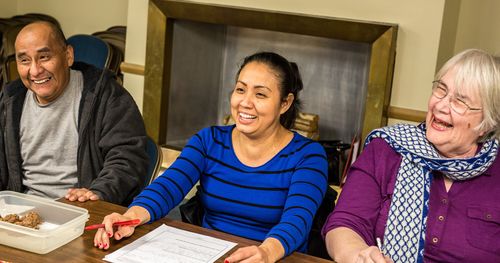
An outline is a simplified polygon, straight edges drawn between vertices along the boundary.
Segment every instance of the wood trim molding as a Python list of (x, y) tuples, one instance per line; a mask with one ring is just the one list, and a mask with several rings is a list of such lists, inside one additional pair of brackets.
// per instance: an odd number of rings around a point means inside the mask
[(120, 65), (120, 68), (121, 72), (126, 73), (134, 74), (136, 75), (140, 75), (144, 76), (145, 69), (144, 65), (140, 65), (126, 62), (122, 62)]
[(421, 122), (425, 121), (427, 113), (428, 112), (416, 110), (391, 106), (388, 109), (388, 117), (391, 118), (409, 121), (417, 122)]

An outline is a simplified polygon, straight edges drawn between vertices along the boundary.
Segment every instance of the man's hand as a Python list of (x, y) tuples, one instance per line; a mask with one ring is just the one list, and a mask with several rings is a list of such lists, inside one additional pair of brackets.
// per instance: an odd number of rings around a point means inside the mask
[(65, 196), (66, 199), (70, 201), (76, 201), (85, 202), (89, 200), (99, 200), (99, 196), (91, 191), (85, 188), (70, 188)]

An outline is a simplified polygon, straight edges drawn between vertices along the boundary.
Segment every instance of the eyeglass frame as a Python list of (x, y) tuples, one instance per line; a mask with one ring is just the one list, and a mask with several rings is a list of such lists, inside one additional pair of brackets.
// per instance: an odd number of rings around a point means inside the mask
[[(440, 80), (436, 80), (432, 81), (432, 96), (433, 96), (441, 100), (448, 96), (449, 92), (449, 90), (446, 84)], [(481, 108), (474, 108), (468, 105), (466, 102), (461, 99), (456, 97), (457, 96), (453, 96), (452, 99), (458, 100), (459, 102), (463, 103), (466, 107), (465, 111), (461, 113), (458, 111), (452, 106), (451, 105), (451, 100), (448, 101), (449, 103), (450, 108), (454, 110), (457, 113), (461, 115), (465, 114), (468, 110), (473, 111), (480, 111), (483, 109)], [(439, 97), (435, 95), (434, 90), (435, 88), (439, 88), (440, 85), (444, 86), (446, 90), (446, 92), (444, 96), (443, 97)]]

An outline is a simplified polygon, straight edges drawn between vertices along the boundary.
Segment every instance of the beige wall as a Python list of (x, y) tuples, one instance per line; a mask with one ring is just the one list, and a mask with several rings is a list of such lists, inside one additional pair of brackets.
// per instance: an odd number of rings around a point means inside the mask
[(436, 66), (436, 71), (451, 57), (455, 54), (455, 48), (457, 28), (458, 23), (459, 19), (459, 15), (461, 0), (446, 0), (443, 18), (438, 55)]
[(67, 37), (80, 33), (89, 34), (98, 31), (104, 30), (113, 25), (126, 25), (127, 21), (127, 14), (128, 0), (87, 0), (83, 1), (75, 0), (17, 0), (17, 14), (22, 14), (32, 12), (44, 13), (55, 17), (60, 23)]
[(468, 48), (480, 48), (497, 55), (500, 55), (500, 35), (499, 31), (500, 25), (500, 1), (496, 0), (483, 0), (479, 1), (475, 0), (461, 0), (460, 15), (457, 32), (455, 47), (455, 52), (458, 52)]
[[(127, 37), (127, 41), (125, 59), (126, 62), (140, 65), (145, 65), (145, 53), (146, 45), (148, 5), (148, 0), (131, 0), (128, 4)], [(124, 76), (124, 85), (134, 98), (140, 110), (142, 110), (143, 101), (144, 77), (140, 75), (129, 74), (125, 73)]]
[(9, 18), (14, 14), (15, 14), (17, 6), (17, 2), (16, 1), (8, 0), (0, 0), (0, 18)]
[[(255, 8), (325, 16), (394, 23), (399, 24), (396, 61), (391, 105), (401, 107), (422, 110), (426, 110), (427, 99), (430, 93), (430, 84), (433, 79), (437, 58), (445, 0), (430, 0), (410, 1), (390, 0), (378, 1), (356, 0), (312, 0), (308, 1), (298, 0), (275, 0), (271, 1), (263, 0), (197, 0), (199, 2)], [(129, 22), (143, 24), (144, 17), (136, 17), (134, 22), (130, 18), (132, 10), (129, 6)], [(143, 42), (129, 45), (136, 45), (138, 49), (145, 49)], [(142, 2), (141, 5), (145, 5), (146, 0), (134, 0), (133, 2)], [(142, 37), (147, 28), (145, 26), (138, 37)]]

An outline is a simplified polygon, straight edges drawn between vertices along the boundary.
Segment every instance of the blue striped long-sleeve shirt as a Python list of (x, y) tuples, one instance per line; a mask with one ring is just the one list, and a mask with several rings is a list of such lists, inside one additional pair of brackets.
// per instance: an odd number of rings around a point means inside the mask
[(134, 200), (131, 206), (137, 205), (147, 209), (153, 221), (166, 216), (170, 210), (180, 203), (196, 182), (200, 179), (201, 191), (201, 199), (205, 209), (203, 223), (204, 227), (221, 231), (251, 239), (262, 241), (268, 237), (275, 237), (284, 246), (286, 256), (296, 250), (303, 252), (307, 249), (308, 236), (314, 216), (321, 202), (327, 188), (327, 161), (325, 152), (321, 145), (296, 133), (290, 143), (268, 162), (258, 167), (249, 167), (240, 162), (236, 156), (232, 147), (231, 134), (234, 126), (215, 126), (204, 129), (192, 137), (175, 162)]

